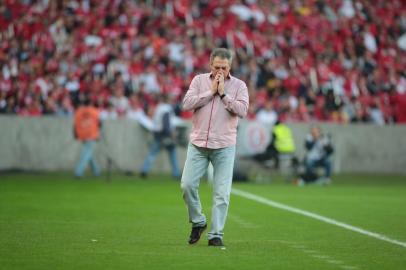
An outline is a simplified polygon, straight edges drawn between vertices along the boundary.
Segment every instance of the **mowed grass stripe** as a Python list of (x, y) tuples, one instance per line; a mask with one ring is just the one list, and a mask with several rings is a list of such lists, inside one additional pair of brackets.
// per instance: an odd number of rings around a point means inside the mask
[(345, 223), (326, 217), (310, 212), (297, 208), (291, 207), (287, 205), (276, 202), (268, 199), (239, 189), (233, 188), (232, 194), (246, 198), (257, 202), (263, 204), (276, 208), (295, 213), (301, 215), (309, 217), (323, 222), (343, 228), (349, 230), (371, 237), (394, 244), (406, 248), (406, 243), (395, 239), (392, 239), (384, 235), (377, 233), (368, 231)]
[[(403, 248), (378, 241), (318, 221), (269, 207), (241, 197), (233, 196), (230, 207), (231, 218), (227, 222), (225, 233), (226, 252), (207, 247), (205, 236), (196, 246), (189, 246), (186, 241), (191, 227), (187, 221), (187, 214), (178, 183), (167, 176), (152, 175), (148, 180), (141, 180), (134, 177), (115, 176), (110, 184), (100, 179), (92, 178), (81, 181), (73, 180), (70, 175), (56, 175), (56, 182), (53, 174), (33, 175), (9, 175), (5, 181), (0, 180), (0, 269), (174, 269), (178, 270), (203, 269), (293, 269), (309, 270), (318, 269), (342, 269), (319, 256), (327, 256), (334, 261), (341, 261), (343, 266), (355, 266), (359, 269), (403, 269), (406, 264)], [(210, 222), (212, 193), (211, 187), (202, 181), (200, 192), (204, 210)], [(297, 187), (270, 184), (261, 186), (265, 194), (273, 192), (289, 197)], [(324, 190), (314, 190), (314, 197), (323, 196)], [(337, 211), (335, 203), (329, 203), (331, 213)], [(316, 252), (316, 258), (305, 251)], [(239, 188), (252, 186), (237, 184)]]

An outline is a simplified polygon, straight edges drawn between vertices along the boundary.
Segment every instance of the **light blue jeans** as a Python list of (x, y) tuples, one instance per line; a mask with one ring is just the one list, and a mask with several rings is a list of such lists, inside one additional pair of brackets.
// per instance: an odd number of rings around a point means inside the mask
[(189, 219), (193, 227), (206, 224), (206, 218), (202, 211), (202, 208), (198, 192), (201, 177), (206, 173), (209, 163), (212, 163), (214, 172), (213, 179), (213, 188), (212, 211), (211, 227), (208, 235), (208, 239), (217, 238), (222, 238), (230, 199), (234, 163), (235, 153), (235, 146), (217, 149), (201, 148), (189, 143), (187, 152), (187, 156), (181, 182), (181, 188), (183, 193), (183, 197), (186, 203), (188, 209)]
[(161, 147), (165, 147), (168, 153), (168, 154), (172, 169), (172, 176), (176, 178), (180, 177), (181, 174), (179, 169), (176, 152), (176, 147), (175, 145), (163, 146), (160, 140), (156, 139), (155, 138), (150, 147), (149, 152), (146, 157), (142, 166), (141, 171), (143, 173), (147, 174), (150, 170), (155, 160), (161, 149)]
[(90, 161), (90, 163), (93, 174), (97, 176), (100, 175), (100, 168), (99, 168), (93, 155), (94, 149), (96, 142), (95, 140), (89, 140), (83, 142), (79, 161), (75, 169), (75, 176), (80, 177), (82, 177), (87, 166)]

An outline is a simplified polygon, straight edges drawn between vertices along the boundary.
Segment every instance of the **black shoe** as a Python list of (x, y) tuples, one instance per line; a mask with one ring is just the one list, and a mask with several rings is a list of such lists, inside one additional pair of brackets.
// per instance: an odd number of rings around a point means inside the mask
[(209, 240), (208, 243), (209, 246), (213, 246), (224, 247), (224, 245), (221, 238), (213, 238)]
[(202, 234), (207, 227), (206, 223), (205, 225), (202, 226), (192, 227), (192, 229), (189, 240), (189, 244), (194, 244), (198, 242)]

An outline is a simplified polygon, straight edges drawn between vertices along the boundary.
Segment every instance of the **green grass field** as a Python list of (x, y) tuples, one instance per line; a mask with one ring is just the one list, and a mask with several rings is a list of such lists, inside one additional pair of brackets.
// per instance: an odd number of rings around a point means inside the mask
[[(178, 183), (165, 176), (156, 175), (146, 180), (116, 175), (109, 184), (103, 178), (73, 179), (69, 174), (61, 173), (37, 174), (4, 174), (0, 174), (0, 269), (210, 269), (345, 269), (349, 270), (374, 269), (406, 269), (406, 248), (365, 235), (241, 197), (232, 194), (224, 240), (227, 250), (207, 246), (207, 239), (202, 239), (195, 247), (187, 244), (190, 227)], [(406, 176), (343, 175), (335, 177), (333, 185), (326, 187), (315, 186), (297, 187), (278, 181), (268, 184), (235, 183), (233, 187), (271, 200), (337, 220), (406, 243)], [(201, 196), (206, 215), (210, 218), (211, 198), (210, 186), (202, 181)]]

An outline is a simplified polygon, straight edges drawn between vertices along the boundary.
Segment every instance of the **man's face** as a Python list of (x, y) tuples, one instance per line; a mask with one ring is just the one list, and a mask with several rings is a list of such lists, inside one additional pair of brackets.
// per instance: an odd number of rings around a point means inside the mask
[(316, 139), (320, 137), (320, 130), (316, 127), (312, 127), (311, 132), (311, 133), (313, 137), (314, 138)]
[(215, 57), (210, 65), (210, 66), (212, 74), (215, 76), (219, 73), (222, 73), (224, 76), (225, 77), (229, 75), (230, 69), (231, 68), (228, 59), (224, 59), (219, 57)]

